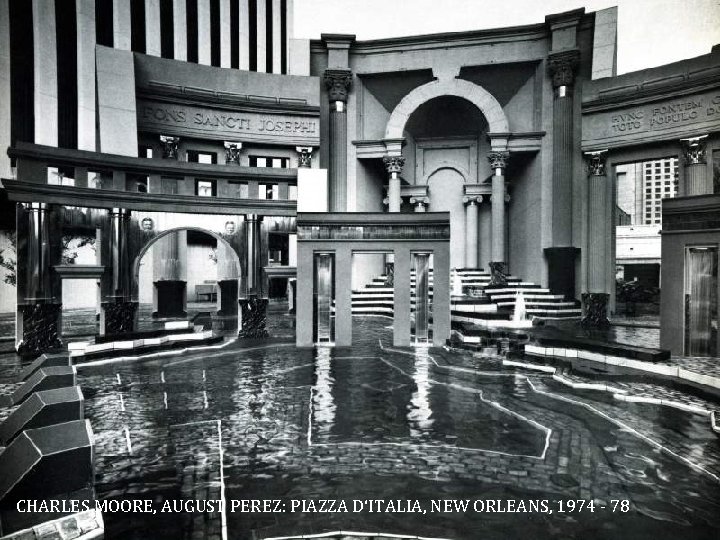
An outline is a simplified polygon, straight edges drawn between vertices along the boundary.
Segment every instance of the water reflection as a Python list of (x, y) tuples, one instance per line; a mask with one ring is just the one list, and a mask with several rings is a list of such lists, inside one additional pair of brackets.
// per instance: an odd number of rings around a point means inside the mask
[(420, 438), (427, 435), (431, 429), (434, 422), (432, 418), (432, 409), (430, 403), (430, 392), (431, 384), (429, 380), (430, 370), (430, 359), (427, 348), (423, 347), (416, 348), (413, 378), (416, 387), (416, 391), (412, 395), (410, 406), (408, 408), (407, 418), (411, 437), (416, 438)]
[(318, 347), (315, 359), (315, 384), (312, 389), (313, 399), (313, 421), (315, 428), (320, 435), (328, 435), (334, 427), (336, 406), (334, 403), (333, 392), (333, 386), (334, 380), (331, 374), (332, 358), (332, 349), (328, 347)]

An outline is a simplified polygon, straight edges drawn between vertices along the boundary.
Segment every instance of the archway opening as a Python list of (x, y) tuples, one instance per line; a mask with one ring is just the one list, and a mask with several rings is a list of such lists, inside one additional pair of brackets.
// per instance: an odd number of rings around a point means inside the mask
[(434, 98), (422, 104), (411, 114), (405, 127), (406, 138), (409, 150), (415, 157), (414, 171), (408, 171), (407, 175), (415, 185), (426, 186), (429, 199), (429, 212), (450, 212), (451, 230), (451, 268), (466, 268), (466, 220), (463, 199), (467, 186), (484, 182), (489, 175), (489, 167), (485, 158), (489, 148), (486, 138), (488, 123), (476, 105), (466, 99), (457, 96), (447, 95)]
[(226, 241), (217, 235), (201, 229), (189, 228), (171, 230), (153, 239), (138, 256), (135, 266), (136, 292), (139, 305), (137, 325), (139, 330), (156, 329), (171, 321), (190, 320), (195, 324), (219, 333), (236, 333), (238, 322), (238, 294), (240, 290), (241, 268), (238, 255)]

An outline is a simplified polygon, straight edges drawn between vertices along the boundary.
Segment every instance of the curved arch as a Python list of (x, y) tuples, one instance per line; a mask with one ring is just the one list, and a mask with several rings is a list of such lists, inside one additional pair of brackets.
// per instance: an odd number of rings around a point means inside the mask
[(509, 133), (509, 125), (504, 112), (498, 101), (488, 92), (480, 86), (468, 81), (460, 79), (445, 79), (432, 81), (414, 89), (402, 99), (394, 109), (386, 126), (385, 139), (402, 139), (404, 128), (411, 114), (421, 105), (434, 98), (444, 96), (454, 96), (462, 98), (474, 104), (480, 110), (487, 121), (490, 133)]
[(218, 233), (199, 227), (190, 226), (186, 227), (177, 227), (162, 231), (148, 240), (148, 241), (139, 251), (133, 263), (133, 271), (132, 275), (133, 281), (133, 289), (135, 293), (139, 283), (139, 278), (140, 262), (150, 248), (162, 238), (176, 232), (185, 231), (195, 231), (207, 234), (213, 237), (219, 242), (223, 243), (234, 256), (234, 260), (237, 272), (238, 279), (242, 279), (242, 268), (239, 255), (229, 242)]
[(447, 169), (453, 170), (462, 176), (465, 183), (469, 182), (469, 171), (461, 167), (454, 164), (448, 163), (440, 163), (430, 172), (423, 176), (423, 185), (429, 185), (429, 181), (431, 177), (442, 170)]

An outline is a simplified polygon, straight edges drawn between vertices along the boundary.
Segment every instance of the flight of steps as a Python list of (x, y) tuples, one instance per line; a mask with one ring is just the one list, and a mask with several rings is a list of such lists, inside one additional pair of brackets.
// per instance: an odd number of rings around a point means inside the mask
[[(490, 285), (491, 274), (482, 270), (467, 270), (459, 269), (458, 274), (462, 283), (464, 295), (462, 298), (452, 297), (451, 306), (451, 319), (453, 323), (469, 323), (482, 325), (484, 321), (512, 320), (517, 292), (522, 290), (528, 316), (539, 320), (578, 319), (582, 315), (578, 301), (567, 301), (560, 295), (554, 295), (547, 289), (513, 276), (507, 277), (507, 286)], [(354, 315), (381, 315), (389, 317), (393, 316), (393, 286), (388, 284), (387, 276), (381, 275), (361, 289), (352, 291), (352, 311)], [(414, 290), (415, 276), (413, 271), (411, 278), (411, 289)], [(432, 269), (430, 275), (430, 293), (432, 296)]]

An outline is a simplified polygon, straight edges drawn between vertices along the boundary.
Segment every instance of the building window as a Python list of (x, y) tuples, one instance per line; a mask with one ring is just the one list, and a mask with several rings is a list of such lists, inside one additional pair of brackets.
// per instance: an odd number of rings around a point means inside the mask
[(196, 195), (203, 197), (213, 197), (216, 195), (215, 190), (215, 182), (210, 180), (196, 180)]
[(73, 186), (75, 185), (74, 172), (73, 168), (63, 167), (48, 167), (47, 172), (47, 183), (52, 185)]
[(169, 177), (162, 177), (161, 179), (162, 193), (169, 194), (179, 194), (179, 183), (181, 179)]
[(279, 184), (259, 184), (259, 198), (269, 200), (279, 200)]
[(298, 189), (296, 185), (289, 185), (288, 188), (288, 199), (291, 200), (297, 200), (297, 197)]
[(261, 156), (249, 156), (249, 165), (252, 167), (259, 167), (282, 168), (289, 168), (289, 158), (285, 157)]
[(198, 151), (192, 150), (187, 150), (187, 161), (189, 162), (207, 164), (217, 164), (217, 154), (215, 153)]
[(138, 150), (138, 156), (142, 158), (153, 158), (153, 150), (152, 146), (148, 145), (139, 145)]

